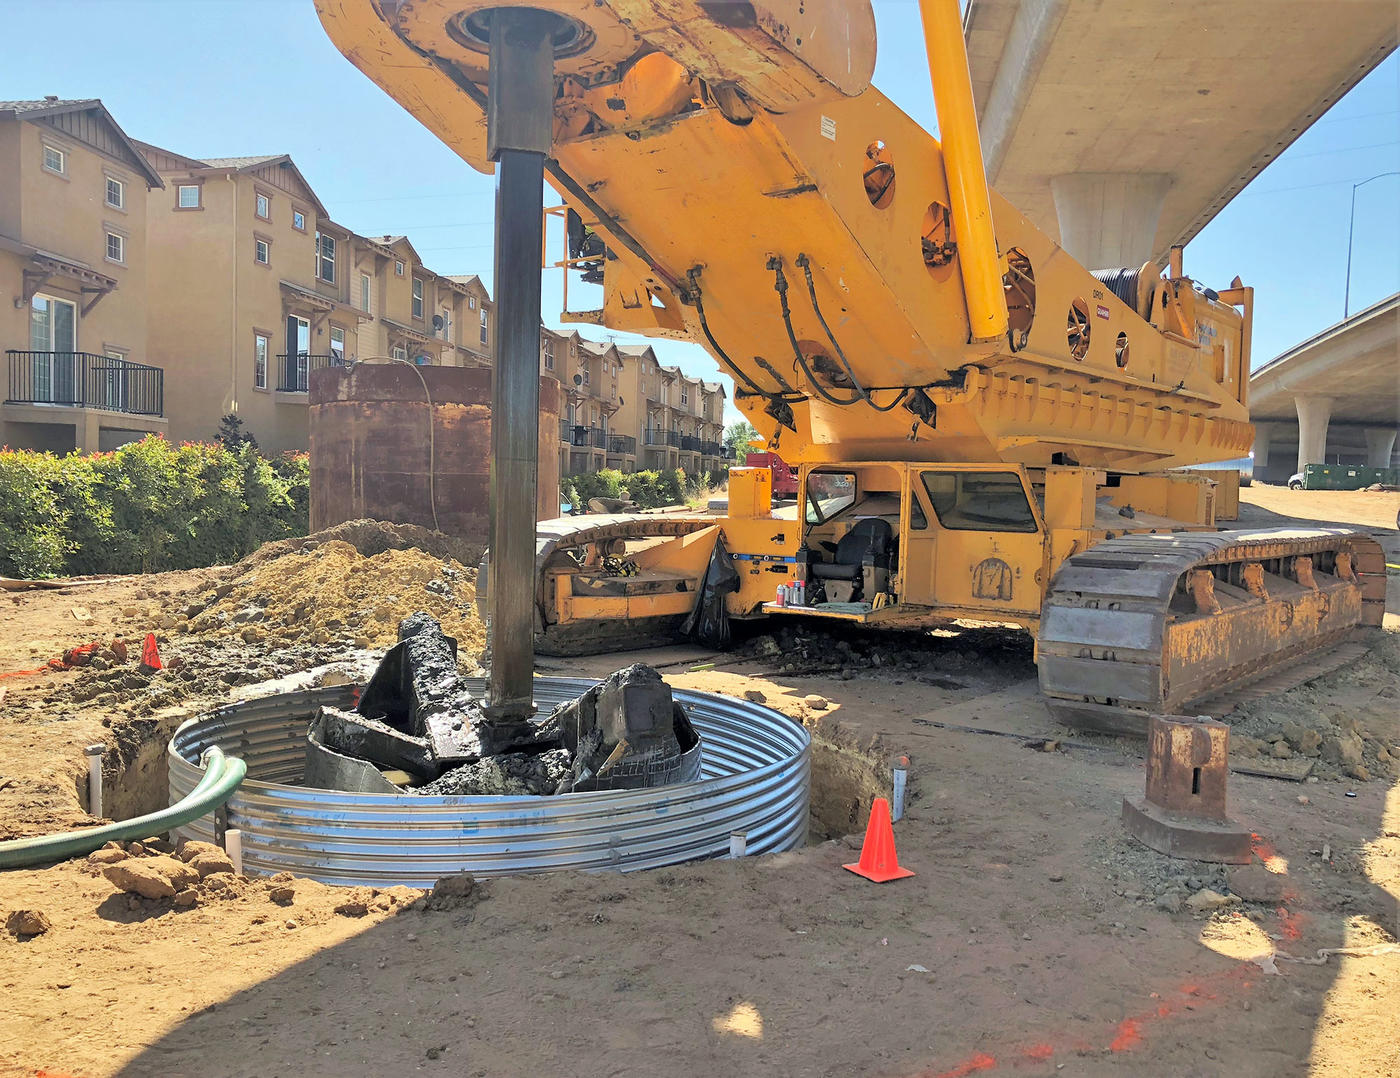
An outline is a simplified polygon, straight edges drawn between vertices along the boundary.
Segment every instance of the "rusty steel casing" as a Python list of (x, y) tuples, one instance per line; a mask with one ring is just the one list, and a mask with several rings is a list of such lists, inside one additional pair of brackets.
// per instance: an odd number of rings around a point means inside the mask
[[(347, 520), (366, 518), (433, 528), (433, 491), (439, 528), (449, 535), (479, 528), (488, 511), (492, 371), (488, 369), (424, 366), (412, 369), (402, 364), (360, 363), (348, 368), (330, 367), (312, 371), (309, 379), (310, 485), (310, 527), (314, 532)], [(540, 442), (537, 517), (548, 520), (558, 515), (557, 423), (562, 395), (557, 381), (540, 377)], [(423, 385), (432, 399), (432, 484), (429, 480), (428, 406)]]
[(1154, 715), (1149, 718), (1146, 796), (1139, 800), (1123, 799), (1122, 816), (1125, 829), (1145, 845), (1169, 856), (1211, 862), (1248, 864), (1252, 857), (1251, 834), (1227, 816), (1228, 725), (1208, 718)]

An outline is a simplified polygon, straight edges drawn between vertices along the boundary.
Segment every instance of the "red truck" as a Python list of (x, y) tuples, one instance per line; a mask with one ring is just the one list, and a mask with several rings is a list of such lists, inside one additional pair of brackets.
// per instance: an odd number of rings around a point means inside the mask
[(768, 467), (772, 474), (772, 494), (775, 499), (787, 499), (796, 497), (798, 489), (798, 480), (797, 473), (775, 453), (765, 452), (748, 452), (745, 458), (746, 467)]

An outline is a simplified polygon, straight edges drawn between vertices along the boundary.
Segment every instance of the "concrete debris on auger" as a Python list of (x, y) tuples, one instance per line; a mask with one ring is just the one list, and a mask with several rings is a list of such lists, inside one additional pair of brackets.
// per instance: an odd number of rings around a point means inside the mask
[(457, 671), (456, 640), (444, 634), (438, 621), (422, 611), (401, 621), (397, 643), (387, 652), (352, 710), (321, 706), (308, 731), (305, 785), (346, 791), (448, 795), (549, 795), (574, 791), (655, 787), (699, 778), (702, 744), (681, 706), (656, 671), (640, 663), (619, 671), (541, 720), (492, 722)]

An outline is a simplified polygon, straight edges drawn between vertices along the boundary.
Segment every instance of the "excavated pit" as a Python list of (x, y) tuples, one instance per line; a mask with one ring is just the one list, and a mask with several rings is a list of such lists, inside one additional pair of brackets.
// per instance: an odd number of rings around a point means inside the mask
[(504, 722), (490, 720), (484, 704), (458, 673), (456, 643), (431, 616), (419, 612), (401, 622), (398, 643), (390, 649), (351, 708), (321, 705), (309, 725), (305, 786), (347, 792), (465, 796), (554, 795), (580, 791), (641, 789), (697, 780), (704, 749), (685, 712), (658, 673), (641, 663), (625, 668), (541, 716)]

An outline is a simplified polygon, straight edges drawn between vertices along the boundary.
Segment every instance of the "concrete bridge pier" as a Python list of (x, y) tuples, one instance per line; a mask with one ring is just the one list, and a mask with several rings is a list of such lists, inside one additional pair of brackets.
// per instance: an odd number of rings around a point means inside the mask
[(1299, 420), (1299, 438), (1297, 462), (1297, 471), (1302, 472), (1306, 465), (1325, 463), (1328, 427), (1330, 420), (1333, 402), (1330, 397), (1299, 395), (1294, 399)]
[(1392, 427), (1369, 427), (1365, 429), (1367, 466), (1375, 468), (1390, 468), (1397, 435), (1396, 429)]
[(1173, 178), (1163, 174), (1109, 173), (1080, 173), (1055, 176), (1050, 181), (1061, 237), (1061, 246), (1086, 268), (1097, 269), (1140, 266), (1153, 257), (1155, 240), (1165, 199)]

